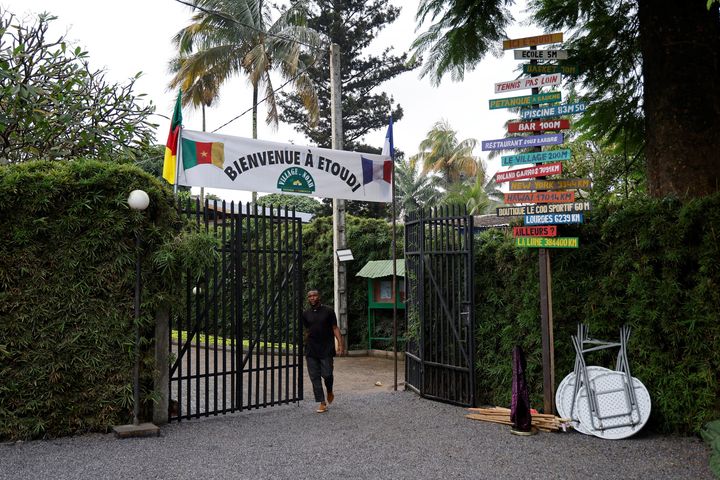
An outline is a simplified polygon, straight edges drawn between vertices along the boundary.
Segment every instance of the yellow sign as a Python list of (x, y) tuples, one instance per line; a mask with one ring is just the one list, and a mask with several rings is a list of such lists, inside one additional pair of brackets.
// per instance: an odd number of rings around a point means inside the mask
[(558, 33), (554, 33), (531, 37), (503, 40), (503, 50), (515, 49), (545, 44), (559, 43), (563, 43), (563, 32)]
[(552, 248), (578, 248), (579, 244), (579, 238), (577, 237), (515, 237), (515, 245), (519, 247)]

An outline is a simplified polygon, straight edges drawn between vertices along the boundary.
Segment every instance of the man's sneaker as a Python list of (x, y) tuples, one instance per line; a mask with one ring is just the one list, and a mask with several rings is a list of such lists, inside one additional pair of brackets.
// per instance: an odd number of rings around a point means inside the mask
[(331, 405), (334, 399), (334, 395), (332, 391), (331, 391), (327, 393), (327, 403)]
[(326, 404), (325, 402), (321, 402), (317, 410), (315, 411), (318, 413), (323, 413), (327, 412), (328, 409)]

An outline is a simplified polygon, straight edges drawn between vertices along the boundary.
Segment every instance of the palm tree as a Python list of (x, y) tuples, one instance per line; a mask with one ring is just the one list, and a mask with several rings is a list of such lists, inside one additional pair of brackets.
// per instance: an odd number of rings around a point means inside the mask
[(420, 152), (413, 157), (421, 163), (423, 168), (422, 173), (426, 174), (432, 172), (439, 173), (446, 188), (459, 181), (475, 176), (478, 170), (478, 163), (472, 152), (478, 141), (474, 139), (466, 139), (458, 142), (456, 131), (452, 129), (447, 120), (442, 120), (436, 123), (419, 146)]
[(169, 84), (169, 89), (174, 90), (180, 88), (183, 93), (181, 102), (183, 106), (201, 107), (202, 113), (202, 130), (206, 132), (206, 107), (210, 107), (219, 96), (220, 85), (217, 77), (210, 72), (206, 72), (198, 76), (182, 76), (179, 72), (184, 71), (183, 66), (187, 59), (185, 56), (177, 56), (171, 60), (169, 68), (171, 72), (175, 74)]
[(269, 7), (263, 0), (195, 0), (194, 4), (199, 10), (193, 16), (190, 24), (181, 30), (173, 39), (179, 51), (178, 71), (171, 84), (200, 85), (198, 95), (203, 98), (214, 90), (205, 86), (218, 87), (231, 77), (239, 74), (246, 75), (252, 87), (253, 138), (257, 138), (257, 108), (260, 87), (265, 89), (267, 107), (267, 123), (277, 128), (278, 114), (273, 83), (270, 75), (271, 71), (278, 71), (284, 79), (289, 80), (302, 99), (312, 123), (318, 119), (318, 106), (315, 88), (305, 70), (313, 58), (301, 45), (306, 45), (313, 48), (321, 43), (317, 33), (303, 25), (304, 2), (298, 2), (288, 9), (282, 10), (278, 19), (271, 23)]
[(440, 178), (432, 175), (422, 175), (418, 169), (417, 160), (412, 158), (409, 160), (398, 160), (395, 164), (396, 200), (399, 211), (399, 216), (406, 215), (421, 208), (435, 206), (439, 200), (442, 193), (438, 186)]

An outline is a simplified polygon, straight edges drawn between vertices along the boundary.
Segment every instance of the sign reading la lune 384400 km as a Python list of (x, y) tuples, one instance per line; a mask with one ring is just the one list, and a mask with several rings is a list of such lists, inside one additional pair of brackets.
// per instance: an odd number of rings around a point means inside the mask
[(181, 149), (180, 148), (177, 185), (219, 188), (250, 191), (299, 194), (320, 197), (383, 202), (390, 202), (392, 198), (392, 162), (389, 157), (380, 155), (309, 147), (186, 130), (182, 130)]

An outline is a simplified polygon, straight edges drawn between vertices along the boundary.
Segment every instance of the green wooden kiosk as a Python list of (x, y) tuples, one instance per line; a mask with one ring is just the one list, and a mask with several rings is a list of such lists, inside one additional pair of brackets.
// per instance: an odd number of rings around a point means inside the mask
[[(377, 310), (393, 309), (393, 302), (396, 302), (397, 310), (405, 310), (405, 266), (404, 259), (399, 259), (396, 264), (396, 291), (399, 295), (394, 300), (392, 290), (393, 260), (381, 260), (369, 261), (355, 276), (360, 277), (366, 277), (368, 281), (368, 349), (373, 349), (373, 341), (391, 341), (392, 337), (383, 337), (375, 336), (375, 322)], [(403, 341), (404, 338), (397, 338)]]

